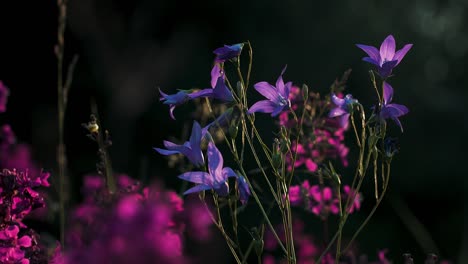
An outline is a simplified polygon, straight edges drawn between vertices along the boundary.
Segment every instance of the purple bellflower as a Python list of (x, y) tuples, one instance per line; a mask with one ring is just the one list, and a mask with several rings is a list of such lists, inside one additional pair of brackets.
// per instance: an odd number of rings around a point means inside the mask
[(157, 152), (163, 155), (171, 155), (180, 153), (184, 155), (188, 158), (191, 163), (198, 167), (204, 166), (204, 159), (203, 154), (200, 147), (203, 136), (202, 130), (200, 125), (198, 122), (194, 121), (191, 134), (190, 139), (182, 145), (178, 145), (172, 142), (164, 141), (164, 146), (168, 149), (154, 148)]
[(284, 110), (290, 109), (291, 103), (289, 96), (292, 82), (284, 83), (282, 76), (286, 70), (286, 66), (282, 71), (276, 83), (276, 87), (272, 85), (267, 82), (260, 82), (255, 84), (254, 87), (258, 92), (268, 99), (259, 101), (252, 105), (248, 112), (250, 114), (257, 112), (267, 113), (271, 113), (271, 116), (276, 116)]
[(359, 44), (355, 45), (361, 49), (369, 55), (369, 57), (364, 57), (363, 60), (370, 63), (375, 65), (381, 77), (384, 79), (390, 76), (393, 69), (399, 64), (406, 54), (411, 48), (413, 44), (407, 44), (401, 49), (395, 52), (396, 45), (394, 37), (390, 34), (382, 43), (378, 51), (376, 47), (365, 45)]
[(241, 54), (244, 43), (238, 43), (240, 44), (229, 45), (225, 45), (222, 47), (218, 48), (213, 51), (214, 54), (216, 54), (215, 62), (224, 62), (224, 61), (238, 57)]
[(340, 98), (334, 94), (332, 94), (331, 98), (332, 102), (337, 106), (331, 110), (329, 114), (329, 117), (333, 118), (335, 117), (339, 117), (339, 122), (341, 127), (346, 129), (348, 126), (349, 122), (350, 112), (352, 108), (352, 105), (358, 102), (357, 100), (353, 98), (351, 94), (347, 94), (344, 98)]
[(227, 102), (231, 102), (234, 98), (232, 93), (226, 85), (225, 82), (225, 77), (224, 73), (218, 63), (216, 63), (213, 68), (211, 72), (211, 84), (212, 88), (208, 88), (189, 94), (190, 99), (193, 99), (201, 97), (207, 97), (216, 99)]
[(393, 95), (393, 90), (392, 86), (388, 83), (384, 81), (384, 88), (383, 95), (384, 101), (380, 111), (380, 118), (383, 119), (393, 119), (400, 128), (403, 133), (403, 128), (400, 121), (399, 121), (398, 117), (402, 116), (408, 113), (409, 111), (407, 107), (403, 105), (391, 103)]
[(170, 95), (166, 94), (160, 90), (160, 92), (162, 96), (159, 101), (164, 101), (163, 104), (165, 104), (169, 105), (170, 109), (170, 114), (171, 118), (175, 120), (175, 118), (173, 112), (176, 107), (177, 106), (182, 104), (186, 102), (191, 99), (188, 94), (188, 91), (182, 90), (181, 90), (175, 94)]
[(187, 172), (180, 175), (178, 177), (183, 180), (199, 184), (185, 191), (183, 195), (213, 189), (219, 196), (227, 196), (229, 192), (228, 177), (236, 177), (240, 196), (240, 201), (243, 203), (247, 202), (250, 192), (247, 182), (242, 176), (238, 175), (229, 167), (223, 167), (223, 159), (222, 155), (213, 142), (211, 140), (208, 144), (207, 157), (208, 155), (208, 172), (197, 171)]

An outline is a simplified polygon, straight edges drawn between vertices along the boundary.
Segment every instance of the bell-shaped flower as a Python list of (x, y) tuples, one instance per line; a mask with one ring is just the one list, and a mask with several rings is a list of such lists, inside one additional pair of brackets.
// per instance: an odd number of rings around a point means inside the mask
[(194, 193), (206, 190), (214, 190), (219, 196), (227, 196), (229, 192), (228, 177), (235, 177), (237, 180), (241, 203), (246, 203), (250, 193), (249, 187), (246, 181), (242, 176), (238, 175), (229, 167), (223, 167), (223, 156), (213, 142), (211, 140), (208, 144), (207, 154), (208, 158), (208, 172), (196, 171), (187, 172), (180, 175), (178, 177), (183, 180), (198, 184), (198, 185), (187, 190), (184, 194)]
[(276, 116), (284, 110), (289, 109), (291, 105), (291, 101), (289, 100), (289, 96), (292, 82), (284, 83), (282, 76), (286, 70), (286, 67), (282, 70), (281, 74), (277, 80), (275, 87), (267, 82), (260, 82), (255, 84), (254, 87), (258, 92), (268, 99), (259, 101), (252, 105), (248, 111), (249, 115), (256, 112), (271, 113), (271, 116)]
[(369, 57), (364, 57), (363, 60), (372, 64), (376, 66), (379, 74), (384, 79), (391, 75), (393, 69), (399, 64), (406, 54), (411, 48), (413, 44), (406, 44), (401, 50), (395, 51), (396, 47), (395, 38), (390, 34), (382, 43), (379, 51), (376, 47), (365, 45), (359, 44), (355, 45), (361, 49), (369, 55)]
[(201, 97), (205, 97), (217, 99), (226, 102), (231, 102), (234, 98), (232, 93), (226, 85), (225, 82), (225, 77), (224, 73), (218, 63), (216, 63), (213, 68), (211, 72), (211, 88), (202, 89), (202, 90), (189, 94), (190, 99), (200, 98)]
[(225, 45), (222, 47), (218, 48), (213, 51), (214, 54), (216, 54), (215, 62), (224, 62), (224, 61), (238, 57), (241, 54), (244, 43), (238, 43), (240, 44), (229, 45)]
[(194, 121), (191, 133), (190, 139), (182, 145), (178, 145), (172, 142), (168, 141), (163, 142), (166, 149), (154, 148), (157, 152), (163, 155), (183, 154), (188, 158), (191, 163), (198, 167), (204, 166), (204, 159), (203, 154), (200, 147), (203, 136), (202, 130), (200, 125), (198, 122)]
[(350, 113), (352, 109), (352, 105), (358, 102), (357, 100), (353, 98), (351, 94), (347, 94), (344, 98), (340, 98), (334, 94), (332, 94), (331, 99), (335, 106), (336, 107), (332, 108), (329, 114), (329, 117), (333, 118), (335, 117), (339, 117), (340, 126), (345, 129), (348, 127), (349, 121)]
[(400, 121), (399, 121), (398, 117), (402, 116), (408, 113), (409, 111), (407, 107), (403, 105), (391, 103), (392, 102), (393, 94), (393, 89), (392, 87), (389, 83), (385, 82), (384, 83), (383, 100), (384, 98), (383, 104), (380, 110), (380, 114), (379, 115), (381, 119), (390, 119), (394, 120), (401, 130), (403, 133), (403, 128)]
[(182, 104), (186, 102), (191, 99), (188, 94), (188, 91), (182, 90), (181, 90), (175, 94), (169, 95), (159, 90), (161, 95), (160, 101), (164, 101), (163, 104), (169, 105), (170, 109), (170, 114), (171, 118), (175, 120), (175, 118), (173, 112), (176, 107), (177, 106)]

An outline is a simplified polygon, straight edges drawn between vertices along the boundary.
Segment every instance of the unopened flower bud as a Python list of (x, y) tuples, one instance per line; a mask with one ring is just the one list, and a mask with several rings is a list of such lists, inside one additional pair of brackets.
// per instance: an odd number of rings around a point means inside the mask
[(272, 156), (272, 165), (277, 169), (281, 167), (282, 162), (282, 158), (280, 153), (274, 153)]
[(289, 138), (284, 138), (281, 140), (280, 147), (280, 151), (283, 153), (285, 153), (290, 150), (291, 144), (291, 142)]
[(242, 94), (243, 87), (241, 82), (239, 80), (236, 85), (237, 94), (239, 95), (243, 95)]
[(307, 85), (303, 84), (302, 89), (302, 96), (304, 101), (307, 100), (307, 99), (309, 95), (309, 89)]
[(238, 124), (239, 126), (238, 122), (232, 122), (230, 125), (229, 129), (229, 133), (231, 137), (231, 138), (235, 139), (237, 135), (238, 131)]
[(389, 138), (385, 138), (384, 143), (384, 153), (387, 158), (391, 158), (396, 154), (399, 152), (399, 143), (397, 138), (393, 138), (387, 137)]

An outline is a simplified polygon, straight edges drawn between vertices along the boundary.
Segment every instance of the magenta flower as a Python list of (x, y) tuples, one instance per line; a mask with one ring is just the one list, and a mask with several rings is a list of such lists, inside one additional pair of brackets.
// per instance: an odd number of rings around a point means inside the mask
[(238, 57), (241, 54), (244, 43), (238, 43), (240, 44), (229, 45), (225, 45), (222, 47), (218, 48), (213, 51), (214, 54), (216, 54), (215, 62), (224, 62), (224, 61)]
[(401, 49), (395, 52), (396, 45), (394, 37), (390, 34), (382, 43), (378, 51), (376, 47), (359, 44), (355, 45), (368, 54), (370, 57), (364, 57), (363, 60), (372, 64), (376, 66), (379, 73), (381, 77), (385, 79), (391, 75), (393, 69), (399, 64), (406, 54), (411, 48), (413, 44), (407, 44)]
[(348, 127), (349, 121), (350, 113), (352, 109), (352, 105), (358, 102), (357, 100), (353, 98), (351, 94), (347, 94), (344, 98), (340, 98), (334, 94), (332, 94), (331, 98), (332, 102), (337, 106), (331, 110), (329, 114), (329, 117), (333, 118), (335, 117), (339, 117), (339, 120), (341, 127), (346, 129)]
[(193, 99), (201, 97), (205, 97), (217, 99), (226, 102), (231, 102), (234, 98), (232, 93), (226, 85), (225, 82), (225, 77), (224, 73), (220, 67), (218, 63), (216, 63), (213, 68), (211, 72), (211, 84), (212, 88), (208, 88), (189, 94), (190, 99)]
[(254, 87), (258, 92), (269, 100), (262, 100), (255, 103), (248, 111), (249, 114), (255, 113), (255, 112), (270, 113), (272, 117), (276, 116), (284, 110), (290, 109), (291, 103), (289, 96), (292, 82), (284, 83), (282, 76), (286, 70), (286, 66), (282, 71), (276, 83), (276, 87), (266, 82), (260, 82), (255, 84)]
[(163, 104), (169, 105), (170, 109), (170, 114), (171, 118), (175, 120), (175, 118), (173, 112), (176, 107), (177, 106), (182, 104), (186, 102), (191, 99), (188, 95), (188, 91), (182, 90), (181, 90), (175, 94), (170, 95), (166, 94), (160, 90), (160, 92), (162, 96), (159, 101), (164, 101)]
[(384, 92), (383, 96), (384, 100), (382, 107), (380, 111), (380, 118), (383, 119), (390, 119), (394, 120), (401, 130), (403, 133), (403, 128), (400, 121), (399, 121), (398, 117), (402, 116), (408, 113), (409, 111), (407, 107), (403, 105), (391, 103), (393, 95), (393, 90), (392, 86), (388, 83), (384, 81)]
[(339, 202), (337, 198), (333, 197), (333, 193), (331, 187), (323, 187), (323, 188), (318, 185), (314, 185), (309, 189), (310, 194), (314, 201), (314, 203), (312, 203), (311, 210), (314, 214), (319, 215), (328, 214), (328, 212), (335, 214), (339, 214)]
[(201, 127), (198, 122), (194, 121), (191, 134), (190, 139), (182, 145), (178, 145), (172, 142), (168, 141), (164, 141), (164, 146), (168, 149), (154, 148), (154, 149), (161, 154), (164, 155), (182, 154), (186, 156), (192, 164), (198, 167), (204, 166), (204, 159), (202, 151), (200, 146), (203, 135)]
[(237, 180), (241, 202), (243, 203), (247, 202), (250, 191), (248, 185), (243, 177), (237, 174), (229, 167), (223, 167), (223, 158), (220, 152), (217, 148), (214, 143), (210, 141), (208, 144), (207, 156), (208, 154), (208, 173), (199, 171), (193, 172), (187, 172), (180, 175), (178, 177), (183, 180), (199, 184), (183, 193), (188, 194), (212, 189), (220, 195), (223, 196), (227, 196), (229, 192), (228, 177), (235, 177)]

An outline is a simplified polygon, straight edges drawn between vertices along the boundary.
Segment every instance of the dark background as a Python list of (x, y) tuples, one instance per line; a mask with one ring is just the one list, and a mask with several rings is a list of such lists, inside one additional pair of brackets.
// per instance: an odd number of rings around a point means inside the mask
[[(252, 82), (267, 80), (273, 82), (284, 65), (289, 64), (285, 79), (298, 84), (306, 83), (312, 89), (325, 94), (330, 84), (348, 68), (353, 68), (348, 90), (365, 105), (371, 105), (374, 99), (367, 73), (370, 66), (361, 60), (365, 53), (355, 47), (356, 43), (378, 46), (389, 33), (395, 36), (398, 49), (408, 42), (415, 45), (394, 72), (395, 101), (408, 106), (411, 113), (401, 119), (406, 132), (401, 135), (401, 152), (394, 161), (389, 195), (359, 240), (362, 247), (372, 256), (377, 249), (388, 248), (397, 263), (402, 253), (411, 252), (419, 259), (430, 250), (457, 263), (468, 263), (467, 255), (462, 249), (468, 249), (468, 221), (466, 197), (466, 144), (467, 122), (466, 107), (468, 81), (465, 63), (468, 58), (468, 39), (467, 24), (468, 0), (437, 1), (433, 0), (358, 1), (350, 0), (328, 2), (299, 0), (293, 1), (175, 1), (71, 0), (69, 4), (69, 18), (66, 39), (67, 61), (77, 52), (80, 57), (70, 95), (66, 121), (66, 137), (73, 202), (78, 194), (81, 174), (93, 172), (96, 160), (94, 143), (87, 139), (81, 124), (88, 121), (91, 97), (96, 98), (105, 127), (110, 129), (114, 144), (111, 153), (115, 170), (145, 181), (162, 178), (168, 187), (177, 188), (176, 171), (167, 168), (166, 160), (152, 151), (152, 146), (161, 146), (162, 140), (170, 136), (179, 136), (186, 120), (190, 122), (191, 105), (176, 110), (177, 121), (169, 120), (167, 107), (158, 102), (157, 86), (169, 93), (182, 89), (207, 86), (213, 58), (212, 50), (222, 45), (250, 40), (254, 48), (254, 63)], [(0, 117), (2, 123), (10, 123), (21, 141), (31, 144), (37, 161), (55, 176), (56, 120), (56, 62), (53, 50), (56, 39), (56, 1), (0, 1), (0, 78), (11, 90), (7, 112)], [(411, 219), (418, 219), (429, 233), (434, 243), (410, 231), (418, 229)], [(363, 211), (372, 208), (372, 192), (364, 192), (368, 202)], [(363, 220), (358, 216), (353, 220), (357, 223)], [(398, 136), (398, 129), (391, 132)]]

